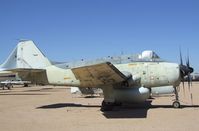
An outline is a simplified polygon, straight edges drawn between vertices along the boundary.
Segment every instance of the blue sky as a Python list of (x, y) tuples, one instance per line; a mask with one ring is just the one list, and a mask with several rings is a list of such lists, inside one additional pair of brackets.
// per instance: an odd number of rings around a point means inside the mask
[(0, 62), (2, 63), (16, 45), (19, 39), (29, 39), (33, 40), (46, 56), (52, 60), (61, 61), (67, 61), (78, 60), (82, 58), (87, 59), (93, 59), (98, 57), (102, 57), (110, 55), (118, 55), (122, 52), (127, 54), (132, 53), (139, 53), (147, 49), (153, 50), (164, 59), (174, 62), (179, 62), (179, 46), (181, 46), (184, 58), (187, 53), (187, 49), (189, 49), (191, 63), (195, 69), (199, 72), (199, 63), (198, 59), (199, 47), (199, 0), (0, 0), (0, 42), (1, 46), (0, 55)]

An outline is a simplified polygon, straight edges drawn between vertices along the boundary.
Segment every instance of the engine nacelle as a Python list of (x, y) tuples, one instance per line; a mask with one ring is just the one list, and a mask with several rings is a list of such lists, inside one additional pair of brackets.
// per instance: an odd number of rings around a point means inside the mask
[(114, 89), (114, 93), (115, 101), (117, 102), (121, 102), (136, 103), (143, 102), (150, 97), (150, 90), (147, 88), (142, 87), (138, 88), (134, 88), (136, 87), (132, 88), (126, 88), (120, 89), (122, 88), (118, 89)]
[(175, 92), (173, 91), (175, 91), (173, 86), (164, 86), (160, 87), (155, 87), (151, 88), (151, 90), (152, 96), (157, 95), (167, 94), (171, 94)]
[(138, 86), (140, 82), (141, 78), (139, 75), (133, 75), (129, 72), (124, 71), (122, 72), (127, 78), (127, 79), (123, 84), (122, 86), (127, 87), (133, 87), (137, 85)]
[(126, 81), (127, 85), (126, 83), (126, 87), (132, 87), (139, 86), (141, 78), (139, 75), (133, 75), (131, 78)]

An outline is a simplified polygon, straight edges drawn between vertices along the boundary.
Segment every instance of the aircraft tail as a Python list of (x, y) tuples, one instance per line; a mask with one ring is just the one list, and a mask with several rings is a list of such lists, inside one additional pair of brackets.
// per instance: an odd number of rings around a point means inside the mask
[(25, 69), (42, 69), (47, 66), (51, 65), (51, 63), (45, 56), (36, 46), (33, 41), (29, 40), (25, 41), (20, 41), (16, 47), (12, 52), (7, 59), (0, 67), (0, 68), (5, 70), (8, 69), (24, 68)]

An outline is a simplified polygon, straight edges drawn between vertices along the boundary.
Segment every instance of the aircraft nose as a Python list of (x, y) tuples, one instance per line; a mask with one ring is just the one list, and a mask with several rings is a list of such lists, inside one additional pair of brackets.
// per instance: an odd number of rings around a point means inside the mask
[(173, 86), (179, 86), (180, 84), (181, 79), (180, 66), (178, 64), (174, 64), (174, 62), (171, 67), (173, 68), (169, 68), (172, 70), (168, 77), (169, 77), (171, 82)]

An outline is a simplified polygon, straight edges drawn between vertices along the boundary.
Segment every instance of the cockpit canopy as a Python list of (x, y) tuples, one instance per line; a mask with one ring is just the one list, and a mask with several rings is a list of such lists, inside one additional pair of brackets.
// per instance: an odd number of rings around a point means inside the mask
[(139, 59), (160, 59), (160, 58), (155, 52), (150, 50), (145, 50), (147, 51), (143, 51), (142, 54), (139, 55)]

